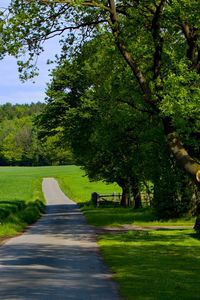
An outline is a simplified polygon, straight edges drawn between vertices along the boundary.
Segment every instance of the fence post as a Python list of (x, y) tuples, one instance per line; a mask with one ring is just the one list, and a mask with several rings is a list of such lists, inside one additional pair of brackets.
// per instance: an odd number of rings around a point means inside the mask
[(97, 207), (98, 201), (98, 194), (96, 192), (92, 192), (94, 193), (91, 193), (91, 200), (93, 203), (95, 207)]
[(116, 192), (113, 192), (113, 200), (115, 203), (116, 199)]

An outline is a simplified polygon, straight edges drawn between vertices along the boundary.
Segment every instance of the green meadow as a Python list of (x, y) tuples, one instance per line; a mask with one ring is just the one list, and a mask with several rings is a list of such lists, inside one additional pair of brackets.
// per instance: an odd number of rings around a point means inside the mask
[(10, 237), (21, 231), (29, 224), (33, 223), (43, 213), (45, 201), (44, 200), (41, 188), (42, 180), (45, 177), (53, 177), (57, 178), (62, 188), (67, 194), (70, 197), (77, 202), (87, 202), (90, 200), (90, 196), (93, 191), (107, 192), (119, 191), (119, 187), (116, 185), (107, 185), (102, 182), (90, 182), (79, 166), (54, 166), (52, 167), (0, 167), (0, 238)]
[[(193, 229), (167, 229), (163, 230), (134, 231), (124, 232), (117, 234), (99, 234), (98, 239), (100, 250), (107, 264), (113, 273), (113, 276), (120, 286), (120, 291), (124, 298), (130, 300), (179, 300), (200, 299), (200, 237), (196, 235)], [(96, 226), (121, 226), (125, 224), (130, 224), (143, 226), (152, 225), (193, 225), (195, 219), (191, 218), (184, 218), (176, 220), (171, 220), (163, 222), (155, 219), (150, 209), (146, 208), (135, 211), (131, 208), (107, 207), (101, 207), (95, 208), (89, 203), (91, 192), (96, 191), (102, 193), (110, 193), (119, 191), (119, 187), (115, 185), (107, 185), (102, 182), (90, 182), (79, 167), (75, 166), (58, 166), (53, 167), (0, 167), (0, 238), (6, 238), (15, 235), (24, 230), (27, 225), (32, 223), (44, 212), (45, 202), (43, 197), (41, 188), (42, 178), (47, 177), (53, 177), (57, 179), (63, 191), (72, 199), (78, 202), (89, 223)]]

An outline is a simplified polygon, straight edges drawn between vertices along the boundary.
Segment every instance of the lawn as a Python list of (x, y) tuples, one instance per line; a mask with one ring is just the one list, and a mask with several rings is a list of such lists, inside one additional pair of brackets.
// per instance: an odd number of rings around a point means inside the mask
[(100, 247), (106, 262), (110, 267), (113, 272), (115, 280), (119, 283), (121, 292), (124, 297), (129, 300), (185, 300), (200, 299), (200, 240), (192, 230), (160, 230), (158, 231), (136, 231), (122, 234), (108, 235), (102, 236), (99, 240)]

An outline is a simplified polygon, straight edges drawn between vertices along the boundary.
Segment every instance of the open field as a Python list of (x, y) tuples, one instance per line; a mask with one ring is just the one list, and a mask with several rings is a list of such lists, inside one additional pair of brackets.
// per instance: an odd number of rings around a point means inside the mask
[(44, 200), (41, 188), (42, 177), (54, 177), (58, 179), (62, 187), (65, 187), (69, 196), (78, 202), (83, 201), (90, 201), (90, 193), (97, 190), (103, 192), (112, 191), (120, 189), (115, 185), (109, 186), (101, 182), (95, 183), (96, 182), (91, 182), (84, 176), (84, 172), (77, 166), (55, 166), (51, 167), (0, 167), (0, 224), (1, 222), (0, 231), (0, 237), (7, 237), (12, 236), (21, 231), (29, 224), (35, 221), (43, 211), (44, 205)]
[[(99, 235), (99, 242), (100, 248), (105, 260), (113, 272), (115, 278), (119, 284), (122, 295), (129, 300), (178, 300), (199, 299), (200, 291), (200, 239), (191, 228), (182, 230), (175, 229), (171, 230), (133, 231), (110, 234)], [(42, 177), (53, 177), (57, 178), (63, 191), (71, 198), (80, 203), (82, 209), (89, 223), (98, 226), (120, 226), (126, 224), (130, 224), (143, 226), (150, 225), (193, 225), (195, 219), (191, 218), (179, 219), (162, 222), (154, 219), (152, 212), (148, 209), (140, 209), (137, 212), (130, 208), (126, 209), (122, 208), (104, 207), (95, 208), (88, 203), (91, 192), (96, 191), (102, 193), (118, 191), (118, 187), (114, 185), (109, 186), (102, 183), (89, 182), (79, 167), (73, 166), (65, 166), (61, 167), (40, 167), (36, 168), (22, 167), (0, 167), (0, 213), (1, 220), (0, 233), (0, 237), (5, 237), (14, 235), (18, 232), (23, 230), (27, 225), (37, 219), (43, 210), (44, 206), (44, 201), (41, 189)]]

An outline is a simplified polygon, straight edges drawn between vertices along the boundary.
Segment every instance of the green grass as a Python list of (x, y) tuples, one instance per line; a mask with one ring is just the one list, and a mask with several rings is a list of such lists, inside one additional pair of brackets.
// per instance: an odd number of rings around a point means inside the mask
[(68, 196), (77, 201), (78, 202), (89, 201), (91, 192), (96, 191), (105, 192), (110, 191), (112, 192), (116, 189), (120, 189), (114, 185), (108, 186), (101, 182), (96, 183), (92, 183), (84, 176), (84, 172), (77, 166), (54, 166), (52, 167), (0, 167), (0, 238), (10, 237), (23, 230), (29, 224), (33, 223), (42, 214), (44, 207), (44, 200), (41, 188), (42, 178), (47, 177), (53, 177), (57, 178), (62, 188), (66, 187)]
[(78, 169), (78, 174), (77, 172), (68, 174), (68, 173), (61, 176), (57, 176), (58, 181), (61, 188), (68, 196), (79, 204), (84, 203), (82, 204), (87, 203), (90, 201), (92, 192), (105, 193), (121, 192), (120, 191), (120, 187), (115, 184), (104, 184), (106, 183), (100, 181), (98, 182), (90, 182), (82, 170)]
[(138, 231), (115, 235), (105, 235), (101, 237), (99, 243), (106, 262), (114, 273), (114, 277), (119, 284), (122, 295), (129, 300), (186, 300), (199, 299), (200, 291), (200, 276), (199, 272), (200, 266), (200, 241), (192, 230), (161, 230), (159, 231), (152, 231), (146, 232), (142, 231)]
[(41, 214), (44, 208), (44, 199), (41, 190), (41, 179), (33, 175), (28, 169), (24, 168), (13, 168), (1, 167), (0, 170), (0, 221), (1, 224), (0, 229), (0, 237), (3, 238), (12, 236), (21, 231), (29, 224), (33, 223)]
[(142, 226), (173, 226), (171, 225), (178, 226), (194, 226), (194, 217), (187, 217), (178, 219), (164, 220), (164, 221), (156, 219), (152, 212), (149, 208), (144, 208), (136, 210), (132, 208), (124, 208), (118, 207), (120, 208), (110, 207), (103, 207), (95, 208), (91, 206), (83, 206), (82, 209), (89, 223), (98, 226), (120, 226), (126, 224)]

